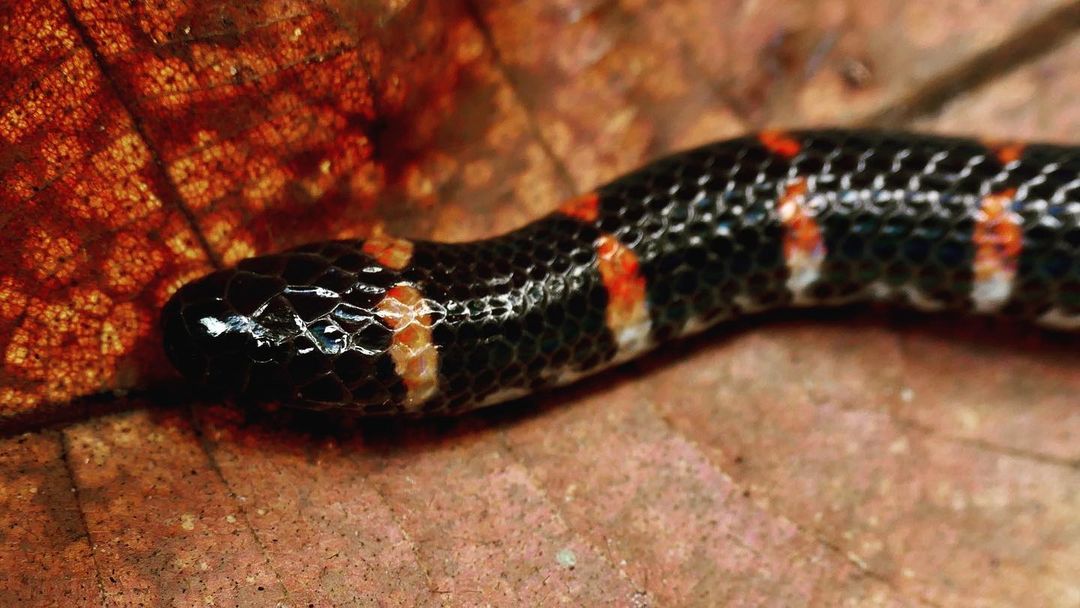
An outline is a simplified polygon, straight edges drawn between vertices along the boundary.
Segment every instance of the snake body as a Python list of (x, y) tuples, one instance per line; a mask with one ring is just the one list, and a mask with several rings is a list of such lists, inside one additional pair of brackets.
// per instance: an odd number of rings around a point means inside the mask
[(499, 237), (459, 244), (414, 241), (378, 234), (366, 240), (330, 240), (248, 260), (185, 285), (166, 304), (162, 316), (166, 352), (177, 368), (190, 380), (231, 392), (318, 408), (345, 408), (373, 415), (415, 415), (462, 412), (568, 382), (639, 354), (663, 342), (740, 315), (777, 307), (888, 300), (924, 309), (952, 309), (1009, 315), (1064, 329), (1080, 328), (1080, 147), (985, 142), (937, 136), (854, 130), (795, 131), (770, 131), (722, 141), (662, 158), (562, 205), (548, 216)]

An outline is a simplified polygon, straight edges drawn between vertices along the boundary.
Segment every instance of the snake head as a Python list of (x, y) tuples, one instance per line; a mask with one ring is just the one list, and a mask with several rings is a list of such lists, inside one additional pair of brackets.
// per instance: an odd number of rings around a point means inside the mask
[(342, 407), (370, 413), (392, 413), (404, 391), (388, 352), (393, 332), (376, 307), (393, 284), (396, 277), (359, 251), (357, 242), (333, 241), (278, 254), (247, 259), (231, 269), (217, 271), (182, 286), (165, 305), (161, 319), (166, 353), (175, 367), (188, 379), (216, 391), (319, 408)]

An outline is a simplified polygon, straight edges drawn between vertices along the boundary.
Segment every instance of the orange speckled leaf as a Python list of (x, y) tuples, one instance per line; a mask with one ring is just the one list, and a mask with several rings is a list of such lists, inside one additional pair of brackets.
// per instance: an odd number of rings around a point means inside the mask
[[(376, 254), (396, 262), (412, 251), (391, 236), (462, 240), (506, 231), (566, 203), (573, 214), (589, 214), (592, 187), (663, 152), (762, 127), (870, 123), (977, 135), (991, 141), (1080, 140), (1080, 7), (1065, 0), (940, 3), (899, 0), (616, 0), (159, 0), (11, 0), (0, 6), (0, 605), (475, 606), (1077, 606), (1080, 563), (1080, 373), (1075, 338), (979, 319), (935, 319), (889, 311), (806, 313), (709, 333), (564, 390), (456, 421), (363, 424), (337, 417), (200, 402), (182, 385), (161, 352), (157, 309), (183, 281), (250, 255), (323, 238), (377, 234)], [(401, 334), (405, 345), (424, 338), (414, 331)], [(89, 416), (96, 406), (127, 412)]]
[[(416, 151), (429, 149), (442, 121), (453, 109), (463, 70), (478, 59), (479, 35), (459, 8), (386, 4), (357, 8), (287, 1), (238, 3), (171, 2), (123, 7), (107, 2), (21, 2), (0, 8), (6, 34), (0, 44), (0, 79), (8, 84), (0, 95), (0, 210), (4, 232), (4, 273), (0, 282), (0, 404), (0, 419), (98, 392), (144, 386), (171, 375), (158, 344), (156, 310), (182, 282), (252, 254), (319, 236), (343, 237), (364, 231), (372, 223), (375, 201), (397, 187), (415, 210), (434, 201), (433, 180), (418, 167)], [(457, 172), (452, 160), (443, 172)]]

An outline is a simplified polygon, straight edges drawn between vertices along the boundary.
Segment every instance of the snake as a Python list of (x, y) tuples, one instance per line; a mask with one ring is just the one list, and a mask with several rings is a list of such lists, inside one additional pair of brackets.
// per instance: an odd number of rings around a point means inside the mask
[(164, 346), (171, 363), (191, 382), (222, 393), (319, 409), (337, 408), (375, 417), (456, 414), (568, 383), (715, 324), (772, 309), (882, 301), (927, 311), (948, 310), (1002, 315), (1061, 330), (1080, 330), (1080, 147), (865, 129), (772, 130), (712, 143), (662, 157), (593, 190), (562, 202), (550, 214), (502, 235), (460, 244), (413, 240), (378, 231), (365, 239), (329, 240), (245, 260), (185, 284), (170, 297), (160, 314)]

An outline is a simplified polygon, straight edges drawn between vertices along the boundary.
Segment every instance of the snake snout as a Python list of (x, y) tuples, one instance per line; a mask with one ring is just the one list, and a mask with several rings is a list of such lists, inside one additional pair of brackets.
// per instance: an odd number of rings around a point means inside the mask
[[(262, 323), (275, 317), (265, 315), (264, 304), (272, 295), (265, 281), (252, 281), (254, 275), (233, 270), (226, 270), (212, 273), (183, 287), (165, 305), (161, 318), (165, 350), (171, 362), (185, 377), (201, 385), (230, 392), (245, 392), (250, 387), (256, 361), (271, 362), (274, 358), (271, 347), (286, 334), (278, 332), (278, 340), (268, 340), (273, 333)], [(252, 304), (255, 299), (262, 299), (264, 303)], [(262, 288), (252, 289), (253, 285), (260, 283)], [(284, 287), (283, 282), (276, 290)]]

